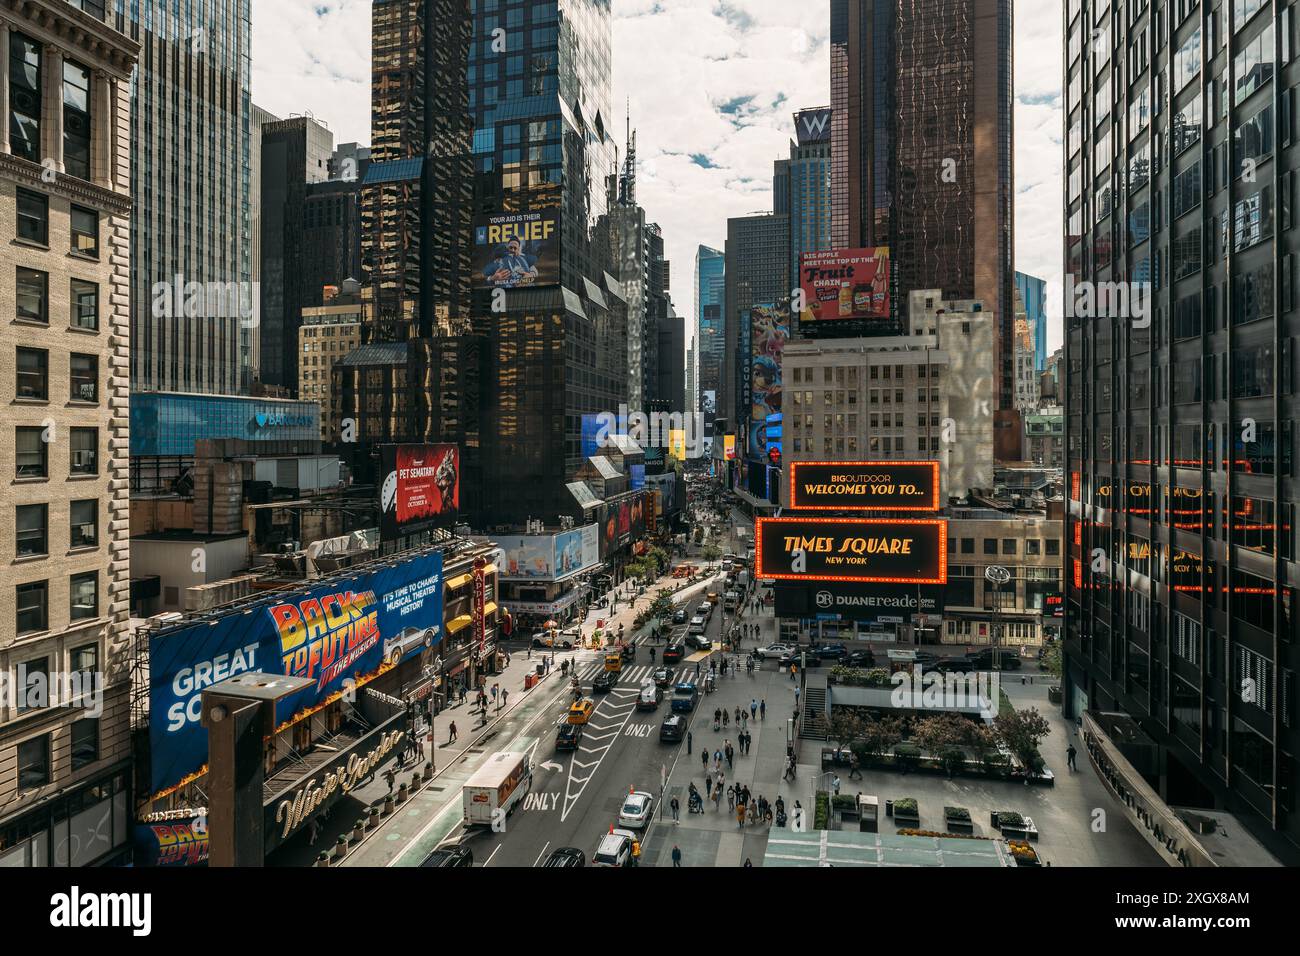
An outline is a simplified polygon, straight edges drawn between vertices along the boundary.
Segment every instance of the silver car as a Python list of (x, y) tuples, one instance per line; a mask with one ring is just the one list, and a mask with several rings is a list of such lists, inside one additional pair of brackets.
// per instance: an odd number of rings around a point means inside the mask
[(438, 624), (427, 628), (411, 627), (404, 628), (396, 637), (387, 639), (384, 644), (383, 654), (385, 662), (392, 664), (396, 664), (409, 653), (422, 645), (426, 649), (431, 648), (439, 629)]

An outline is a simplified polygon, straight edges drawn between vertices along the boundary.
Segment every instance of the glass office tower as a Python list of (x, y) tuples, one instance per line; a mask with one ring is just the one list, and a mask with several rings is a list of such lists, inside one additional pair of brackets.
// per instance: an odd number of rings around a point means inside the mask
[(1159, 747), (1158, 788), (1170, 805), (1228, 809), (1293, 866), (1300, 850), (1300, 818), (1295, 813), (1297, 743), (1294, 676), (1298, 656), (1295, 443), (1297, 413), (1295, 275), (1296, 86), (1300, 81), (1294, 8), (1252, 0), (1105, 3), (1069, 0), (1065, 8), (1067, 117), (1065, 146), (1066, 430), (1068, 470), (1065, 705), (1072, 715), (1118, 712), (1129, 716)]

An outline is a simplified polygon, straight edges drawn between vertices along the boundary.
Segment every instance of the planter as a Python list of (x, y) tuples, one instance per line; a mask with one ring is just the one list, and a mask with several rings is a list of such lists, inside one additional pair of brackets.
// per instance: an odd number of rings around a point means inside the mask
[(432, 779), (434, 772), (433, 764), (429, 762), (424, 766), (423, 776), (423, 780), (427, 782)]
[(958, 833), (973, 833), (973, 823), (968, 812), (961, 808), (945, 807), (944, 818), (946, 831)]
[(385, 796), (382, 811), (383, 816), (390, 816), (394, 811), (395, 806), (392, 794)]
[(334, 854), (334, 859), (341, 860), (346, 856), (348, 848), (348, 843), (346, 837), (340, 835), (336, 842)]
[(380, 811), (378, 807), (372, 806), (370, 809), (368, 820), (368, 827), (371, 829), (378, 827), (380, 820)]
[(367, 822), (363, 819), (358, 819), (351, 834), (351, 844), (354, 845), (358, 844), (363, 840)]
[(329, 855), (327, 851), (322, 851), (317, 856), (314, 866), (317, 867), (329, 867)]

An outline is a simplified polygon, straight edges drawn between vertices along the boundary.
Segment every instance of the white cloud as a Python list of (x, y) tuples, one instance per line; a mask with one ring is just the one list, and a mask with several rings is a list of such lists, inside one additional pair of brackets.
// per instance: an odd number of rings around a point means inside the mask
[[(693, 260), (698, 244), (723, 248), (728, 217), (771, 208), (771, 162), (787, 154), (795, 109), (829, 104), (828, 4), (771, 0), (613, 0), (614, 104), (630, 103), (632, 121), (638, 130), (638, 200), (664, 229), (668, 257), (675, 263), (674, 301), (680, 314), (694, 315)], [(370, 142), (370, 0), (258, 0), (253, 10), (253, 100), (276, 115), (309, 112), (330, 126), (337, 142)], [(1060, 343), (1061, 245), (1061, 0), (1018, 0), (1015, 4), (1016, 268), (1049, 280), (1050, 347)], [(695, 155), (707, 158), (709, 169), (692, 160)]]

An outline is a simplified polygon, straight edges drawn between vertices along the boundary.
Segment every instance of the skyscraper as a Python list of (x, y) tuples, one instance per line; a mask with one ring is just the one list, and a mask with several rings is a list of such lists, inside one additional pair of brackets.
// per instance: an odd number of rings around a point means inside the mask
[(723, 324), (723, 309), (725, 297), (725, 253), (700, 244), (697, 249), (695, 268), (696, 340), (695, 352), (696, 374), (696, 400), (704, 419), (705, 437), (713, 437), (713, 422), (718, 410), (725, 357), (726, 339)]
[(244, 394), (250, 386), (254, 330), (250, 221), (250, 0), (214, 5), (179, 5), (158, 0), (116, 5), (110, 16), (117, 28), (141, 45), (131, 113), (133, 225), (132, 231), (132, 390)]
[(260, 226), (260, 320), (256, 333), (259, 340), (257, 373), (260, 383), (294, 391), (298, 383), (299, 330), (302, 308), (322, 305), (321, 290), (307, 279), (306, 208), (309, 184), (326, 181), (334, 139), (328, 128), (308, 117), (300, 116), (261, 125), (258, 213)]
[(897, 310), (914, 289), (942, 289), (945, 297), (978, 299), (998, 317), (997, 361), (993, 370), (999, 410), (1014, 407), (1011, 359), (1013, 217), (1011, 0), (831, 0), (832, 243), (835, 248), (890, 246), (893, 266), (893, 300)]
[[(1296, 424), (1295, 344), (1300, 325), (1294, 302), (1296, 138), (1288, 115), (1300, 69), (1286, 43), (1295, 25), (1289, 8), (1253, 2), (1111, 6), (1070, 0), (1064, 13), (1067, 128), (1064, 195), (1066, 456), (1068, 462), (1064, 705), (1092, 736), (1120, 722), (1126, 753), (1145, 745), (1147, 781), (1170, 806), (1227, 810), (1291, 866), (1300, 860), (1300, 818), (1293, 810), (1300, 768), (1294, 706), (1297, 649)], [(1131, 777), (1139, 771), (1116, 762), (1117, 773)]]
[(1047, 354), (1046, 280), (1017, 271), (1015, 271), (1015, 285), (1020, 294), (1032, 329), (1036, 371), (1041, 372), (1045, 370)]
[(788, 159), (778, 161), (777, 166), (783, 168), (773, 180), (784, 179), (784, 199), (774, 190), (774, 211), (788, 215), (790, 222), (790, 290), (798, 286), (799, 259), (802, 253), (831, 249), (831, 142), (830, 111), (823, 108), (798, 111), (794, 117), (798, 139), (790, 143)]

